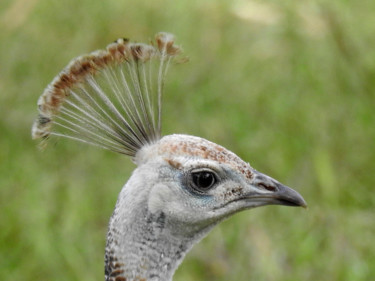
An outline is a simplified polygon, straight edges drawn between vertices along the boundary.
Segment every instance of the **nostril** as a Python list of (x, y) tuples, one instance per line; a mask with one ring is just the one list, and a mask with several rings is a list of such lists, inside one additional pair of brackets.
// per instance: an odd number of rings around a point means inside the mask
[(268, 185), (263, 183), (260, 183), (257, 185), (269, 191), (275, 192), (276, 191), (277, 191), (276, 187), (272, 185)]

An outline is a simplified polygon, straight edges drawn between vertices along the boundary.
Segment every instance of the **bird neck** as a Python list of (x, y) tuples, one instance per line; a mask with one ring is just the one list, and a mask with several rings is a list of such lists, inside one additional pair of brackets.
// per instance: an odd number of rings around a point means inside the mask
[[(135, 280), (140, 281), (171, 281), (174, 273), (186, 254), (191, 248), (201, 238), (196, 235), (182, 235), (179, 233), (171, 233), (165, 214), (161, 212), (151, 213), (147, 206), (147, 202), (138, 202), (133, 196), (129, 195), (131, 187), (131, 179), (121, 192), (109, 224), (105, 257), (105, 281), (131, 281)], [(145, 198), (148, 196), (138, 196), (137, 198)]]
[[(173, 274), (192, 245), (191, 241), (178, 239), (172, 236), (168, 236), (161, 233), (156, 233), (159, 231), (151, 221), (155, 218), (148, 218), (149, 222), (142, 226), (138, 225), (127, 226), (127, 233), (123, 234), (121, 239), (115, 238), (122, 232), (122, 228), (112, 229), (108, 235), (106, 251), (106, 264), (105, 268), (106, 274), (106, 280), (111, 281), (150, 281), (168, 281), (172, 280)], [(157, 224), (161, 222), (152, 221)]]

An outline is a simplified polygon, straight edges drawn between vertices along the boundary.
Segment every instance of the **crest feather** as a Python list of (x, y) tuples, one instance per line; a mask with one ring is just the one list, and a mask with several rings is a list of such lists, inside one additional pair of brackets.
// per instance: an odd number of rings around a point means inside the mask
[(44, 91), (38, 101), (39, 115), (32, 126), (32, 137), (36, 139), (41, 138), (44, 142), (52, 135), (65, 137), (95, 145), (100, 147), (131, 156), (135, 156), (136, 152), (145, 145), (153, 143), (161, 138), (161, 102), (164, 78), (169, 64), (182, 50), (174, 44), (174, 35), (162, 32), (157, 34), (155, 38), (156, 44), (133, 43), (126, 39), (120, 39), (108, 45), (106, 50), (101, 50), (73, 59), (65, 69), (57, 75)]

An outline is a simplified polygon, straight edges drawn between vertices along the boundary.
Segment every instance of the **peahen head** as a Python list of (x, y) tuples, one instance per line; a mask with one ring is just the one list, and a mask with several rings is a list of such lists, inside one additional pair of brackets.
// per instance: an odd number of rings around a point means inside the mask
[(199, 137), (178, 134), (161, 137), (161, 105), (164, 76), (171, 62), (179, 62), (176, 58), (182, 50), (174, 44), (174, 37), (167, 33), (158, 33), (154, 44), (149, 45), (130, 42), (126, 39), (120, 39), (109, 45), (105, 51), (98, 51), (74, 59), (48, 86), (38, 101), (39, 115), (32, 128), (33, 138), (41, 138), (45, 141), (51, 136), (61, 136), (91, 144), (132, 157), (137, 167), (121, 191), (109, 224), (105, 254), (105, 279), (109, 281), (164, 281), (171, 280), (174, 272), (189, 249), (222, 220), (242, 210), (271, 204), (306, 207), (305, 201), (296, 191), (257, 171), (233, 153), (223, 147)]
[[(139, 181), (144, 181), (144, 187), (148, 190), (147, 195), (141, 193), (142, 201), (147, 196), (147, 207), (150, 213), (163, 214), (171, 232), (177, 232), (182, 235), (194, 235), (199, 232), (207, 230), (229, 216), (243, 210), (266, 205), (307, 206), (304, 200), (296, 191), (257, 171), (232, 152), (221, 146), (199, 137), (184, 135), (170, 135), (164, 137), (154, 144), (145, 147), (137, 153), (135, 160), (138, 165), (137, 169), (140, 174)], [(147, 176), (150, 170), (158, 171), (151, 183)]]

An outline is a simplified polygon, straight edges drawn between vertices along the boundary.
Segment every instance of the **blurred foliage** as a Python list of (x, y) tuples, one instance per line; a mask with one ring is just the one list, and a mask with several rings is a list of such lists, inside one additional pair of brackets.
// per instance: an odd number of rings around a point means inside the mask
[(309, 210), (274, 206), (256, 209), (239, 214), (223, 223), (190, 252), (174, 277), (178, 281), (223, 280), (371, 280), (375, 275), (375, 198), (372, 193), (375, 185), (375, 113), (375, 30), (374, 1), (366, 0), (360, 2), (336, 0), (303, 1), (291, 0), (182, 1), (162, 0), (147, 1), (87, 0), (79, 1), (5, 0), (0, 3), (0, 208), (0, 280), (103, 280), (103, 262), (106, 228), (119, 191), (134, 167), (130, 160), (121, 156), (67, 140), (52, 141), (46, 151), (40, 152), (30, 137), (30, 127), (37, 113), (36, 102), (43, 89), (72, 57), (101, 48), (118, 37), (128, 37), (138, 41), (149, 40), (157, 31), (169, 31), (176, 35), (191, 62), (171, 68), (166, 87), (164, 113), (164, 133), (186, 133), (201, 136), (223, 145), (250, 161), (253, 166), (301, 192), (309, 204)]

